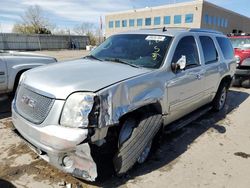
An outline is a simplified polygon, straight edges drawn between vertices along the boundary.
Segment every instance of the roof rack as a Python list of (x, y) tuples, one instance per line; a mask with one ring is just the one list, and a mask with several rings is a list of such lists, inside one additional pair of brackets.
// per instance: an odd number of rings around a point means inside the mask
[(188, 30), (191, 32), (204, 32), (209, 33), (220, 34), (224, 34), (222, 32), (214, 30), (208, 29), (201, 29), (197, 28), (193, 28)]

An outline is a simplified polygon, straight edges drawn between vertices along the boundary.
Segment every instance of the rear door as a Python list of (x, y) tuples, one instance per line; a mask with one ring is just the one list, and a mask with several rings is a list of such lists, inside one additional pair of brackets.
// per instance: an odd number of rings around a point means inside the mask
[(204, 65), (205, 73), (205, 81), (204, 85), (205, 89), (204, 97), (205, 97), (207, 102), (210, 102), (212, 99), (215, 90), (216, 92), (217, 88), (217, 83), (219, 79), (220, 81), (220, 63), (221, 59), (220, 59), (218, 54), (218, 50), (215, 44), (215, 39), (209, 36), (202, 35), (198, 37), (200, 41), (203, 54), (203, 56), (205, 67)]
[(7, 68), (6, 63), (2, 57), (0, 55), (0, 93), (5, 90), (7, 90)]

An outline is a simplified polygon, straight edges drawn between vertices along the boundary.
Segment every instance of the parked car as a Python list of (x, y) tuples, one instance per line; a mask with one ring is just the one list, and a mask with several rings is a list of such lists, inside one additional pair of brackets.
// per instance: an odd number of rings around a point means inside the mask
[(113, 35), (84, 58), (74, 61), (40, 67), (25, 73), (20, 81), (18, 91), (12, 106), (12, 113), (13, 123), (16, 129), (35, 151), (44, 159), (58, 168), (77, 177), (92, 181), (96, 180), (98, 166), (97, 161), (103, 157), (98, 151), (104, 146), (112, 146), (115, 150), (113, 157), (113, 163), (115, 171), (119, 175), (126, 173), (136, 163), (143, 163), (147, 158), (151, 149), (152, 141), (158, 131), (173, 125), (180, 119), (206, 106), (210, 107), (219, 112), (225, 105), (228, 89), (235, 71), (236, 65), (232, 46), (228, 38), (219, 32), (199, 29), (165, 29), (141, 30)]
[(44, 65), (58, 61), (55, 58), (36, 54), (32, 53), (19, 52), (11, 51), (0, 51), (0, 94), (14, 94), (18, 84), (20, 78), (23, 73), (28, 70), (39, 66)]
[(235, 76), (235, 82), (234, 80), (235, 85), (239, 86), (250, 87), (250, 35), (243, 33), (241, 34), (233, 34), (229, 35), (229, 37), (234, 48), (235, 54), (235, 56), (237, 60), (237, 66)]

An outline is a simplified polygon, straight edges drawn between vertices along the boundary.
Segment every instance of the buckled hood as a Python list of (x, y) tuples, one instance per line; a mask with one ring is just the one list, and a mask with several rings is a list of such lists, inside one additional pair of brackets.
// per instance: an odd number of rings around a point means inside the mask
[(131, 66), (119, 63), (102, 61), (87, 59), (79, 59), (77, 60), (52, 64), (40, 67), (27, 71), (23, 79), (23, 83), (28, 86), (51, 96), (51, 95), (58, 99), (66, 99), (71, 93), (79, 91), (87, 91), (94, 92), (111, 85), (116, 83), (145, 73), (151, 71), (148, 69), (131, 67)]

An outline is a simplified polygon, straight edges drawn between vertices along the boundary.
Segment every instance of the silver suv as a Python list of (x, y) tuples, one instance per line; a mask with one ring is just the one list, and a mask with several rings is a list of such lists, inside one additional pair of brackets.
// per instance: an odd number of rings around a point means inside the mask
[(96, 179), (98, 166), (97, 161), (103, 156), (97, 152), (105, 145), (112, 146), (115, 151), (112, 159), (115, 171), (119, 175), (126, 173), (135, 163), (143, 163), (146, 159), (151, 148), (153, 138), (159, 130), (163, 130), (171, 125), (173, 127), (178, 120), (200, 109), (204, 106), (210, 106), (213, 110), (218, 111), (224, 107), (228, 89), (235, 71), (236, 65), (233, 49), (229, 40), (221, 33), (213, 31), (197, 29), (165, 29), (143, 30), (118, 34), (110, 37), (87, 56), (81, 59), (68, 62), (53, 64), (28, 71), (22, 77), (20, 81), (17, 94), (12, 104), (13, 122), (17, 130), (27, 142), (41, 157), (60, 169), (77, 177), (92, 181)]

